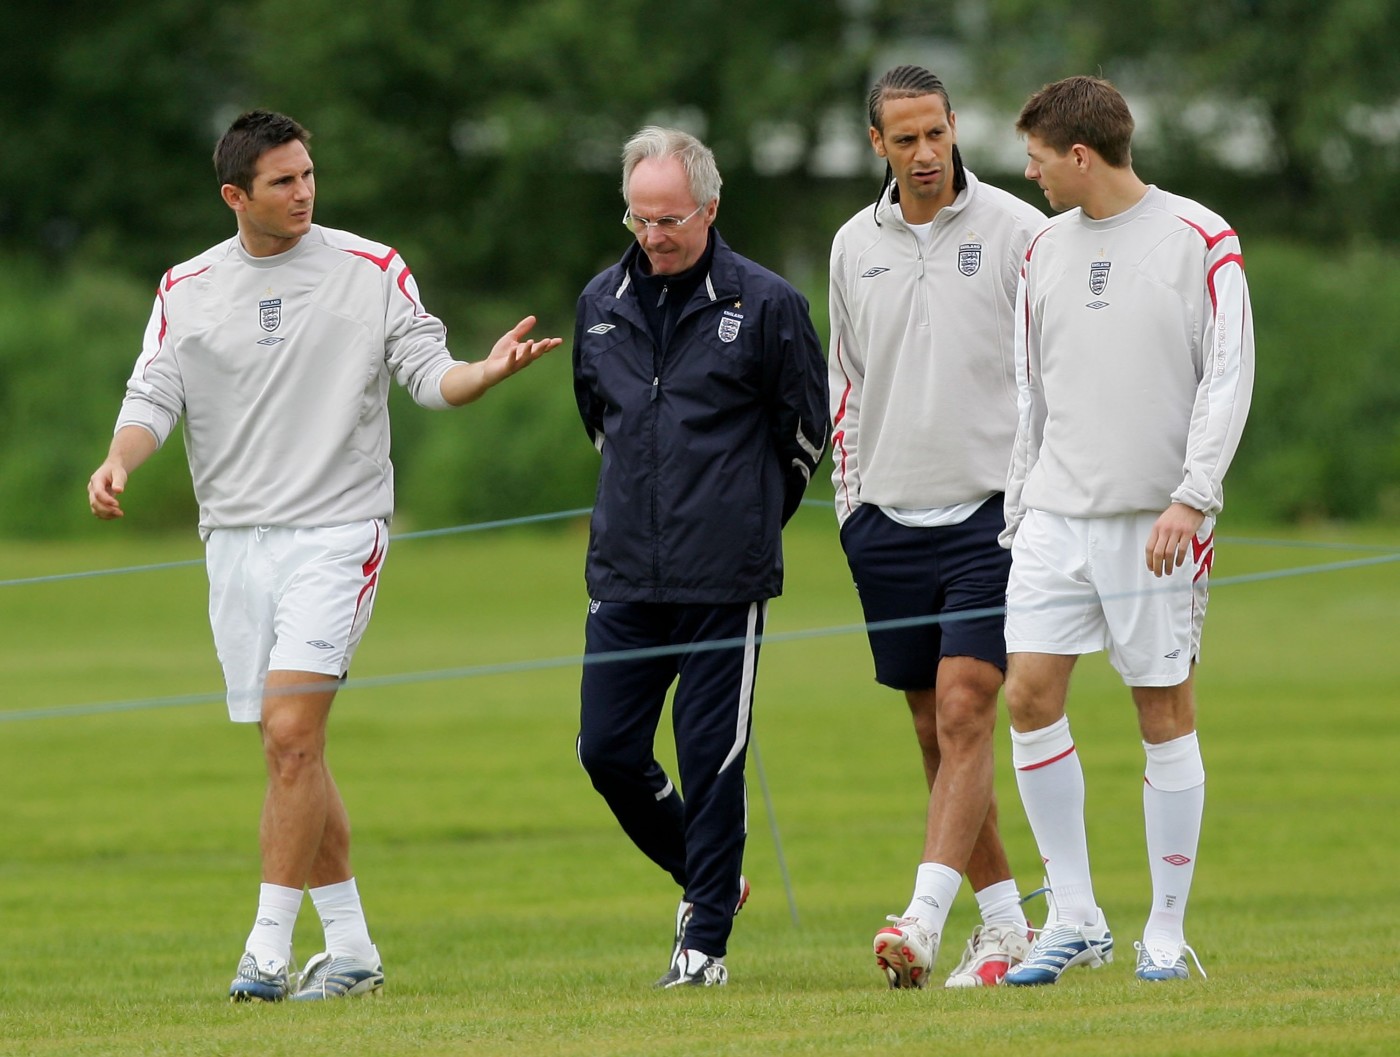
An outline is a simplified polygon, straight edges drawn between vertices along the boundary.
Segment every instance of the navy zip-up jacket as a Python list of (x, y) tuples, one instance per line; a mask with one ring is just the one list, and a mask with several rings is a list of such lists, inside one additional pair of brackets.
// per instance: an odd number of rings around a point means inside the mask
[(784, 278), (733, 252), (713, 230), (710, 267), (679, 315), (665, 350), (654, 339), (630, 276), (641, 249), (635, 242), (619, 262), (594, 278), (579, 297), (573, 351), (575, 393), (583, 423), (602, 456), (585, 575), (592, 600), (714, 604), (775, 598), (782, 589), (781, 527), (796, 509), (828, 437), (827, 370), (806, 301)]

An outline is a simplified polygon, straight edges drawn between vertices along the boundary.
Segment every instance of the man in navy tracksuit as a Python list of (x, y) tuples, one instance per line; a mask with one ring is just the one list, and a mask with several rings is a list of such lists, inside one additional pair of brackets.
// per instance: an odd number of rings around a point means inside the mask
[[(741, 873), (746, 827), (744, 771), (758, 650), (768, 602), (782, 587), (781, 528), (796, 508), (827, 441), (827, 372), (805, 299), (782, 278), (733, 252), (713, 229), (721, 181), (709, 148), (679, 131), (648, 126), (623, 149), (624, 222), (637, 237), (620, 262), (592, 279), (579, 299), (573, 352), (576, 395), (583, 421), (602, 458), (585, 573), (590, 594), (578, 753), (581, 762), (629, 837), (682, 887), (670, 967), (657, 986), (725, 984), (724, 958), (733, 917), (748, 892)], [(678, 680), (671, 710), (683, 798), (654, 756), (654, 739), (668, 689)]]

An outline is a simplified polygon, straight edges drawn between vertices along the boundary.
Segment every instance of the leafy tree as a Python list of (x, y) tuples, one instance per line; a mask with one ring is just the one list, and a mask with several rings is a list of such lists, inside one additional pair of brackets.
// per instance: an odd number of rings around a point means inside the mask
[[(471, 4), (366, 2), (347, 10), (339, 0), (302, 0), (299, 18), (319, 31), (288, 37), (275, 49), (248, 50), (248, 98), (298, 114), (317, 131), (316, 156), (324, 174), (323, 207), (356, 229), (388, 231), (450, 282), (498, 291), (530, 289), (536, 299), (568, 307), (587, 278), (625, 245), (618, 191), (618, 151), (626, 137), (648, 119), (686, 122), (714, 147), (735, 202), (743, 201), (744, 243), (780, 247), (790, 241), (782, 227), (800, 228), (799, 215), (783, 204), (801, 200), (800, 179), (755, 179), (754, 143), (774, 121), (791, 125), (809, 151), (817, 138), (817, 122), (833, 98), (845, 97), (864, 75), (857, 58), (841, 48), (842, 6), (835, 2), (754, 4), (715, 0), (668, 6), (634, 0), (538, 0), (524, 10), (518, 2), (479, 0)], [(251, 40), (266, 41), (286, 22), (286, 2), (266, 0), (251, 7)], [(727, 200), (720, 221), (727, 231), (732, 216)]]
[[(0, 44), (0, 129), (9, 148), (0, 155), (0, 242), (65, 260), (77, 255), (116, 264), (148, 278), (230, 230), (215, 198), (208, 158), (217, 135), (238, 111), (262, 105), (292, 113), (316, 132), (315, 155), (324, 175), (320, 208), (327, 221), (395, 241), (457, 285), (500, 290), (533, 287), (548, 300), (565, 304), (617, 243), (617, 157), (622, 139), (647, 119), (673, 120), (689, 125), (711, 143), (743, 209), (744, 242), (782, 248), (805, 240), (798, 207), (811, 197), (802, 173), (830, 103), (860, 97), (865, 57), (844, 42), (848, 16), (841, 0), (777, 0), (763, 5), (727, 0), (660, 6), (636, 0), (475, 0), (467, 5), (438, 0), (253, 0), (237, 7), (200, 0), (54, 0), (47, 4), (11, 4)], [(801, 145), (788, 176), (761, 179), (753, 159), (777, 124)]]
[[(141, 279), (131, 312), (143, 319), (155, 279), (165, 267), (232, 233), (232, 220), (216, 197), (208, 155), (218, 134), (239, 111), (260, 105), (289, 112), (311, 127), (319, 180), (318, 220), (396, 245), (413, 265), (429, 305), (450, 323), (456, 354), (472, 359), (525, 310), (539, 313), (541, 333), (570, 334), (574, 299), (588, 278), (627, 245), (618, 186), (619, 148), (628, 134), (649, 119), (686, 124), (714, 146), (728, 185), (720, 228), (741, 250), (779, 268), (798, 251), (815, 267), (823, 262), (834, 221), (814, 220), (816, 192), (802, 174), (830, 100), (860, 93), (861, 57), (843, 45), (844, 10), (837, 0), (753, 4), (716, 0), (666, 7), (629, 0), (448, 3), (444, 0), (254, 0), (235, 8), (199, 0), (56, 1), (7, 11), (7, 34), (0, 36), (0, 64), (27, 75), (0, 80), (0, 131), (26, 149), (0, 152), (0, 244), (48, 256), (58, 278), (81, 263), (128, 271)], [(402, 507), (442, 519), (513, 514), (588, 501), (596, 459), (573, 410), (565, 349), (511, 388), (459, 415), (394, 414)], [(81, 482), (99, 454), (139, 342), (139, 324), (86, 349), (111, 357), (106, 408), (83, 422), (77, 465), (49, 475)], [(781, 126), (799, 148), (786, 174), (766, 175), (757, 159), (772, 126)], [(57, 367), (24, 373), (24, 386), (62, 393)]]
[(1400, 43), (1400, 5), (1369, 0), (1146, 0), (1129, 5), (1113, 0), (987, 0), (984, 19), (975, 21), (967, 38), (977, 53), (982, 88), (1014, 106), (1038, 85), (1074, 73), (1103, 73), (1136, 97), (1154, 101), (1153, 118), (1160, 126), (1156, 149), (1147, 152), (1152, 177), (1190, 194), (1195, 190), (1242, 227), (1247, 214), (1260, 227), (1329, 242), (1400, 239), (1400, 65), (1394, 58)]
[(153, 284), (162, 269), (228, 233), (227, 221), (208, 205), (214, 191), (211, 156), (217, 105), (234, 58), (223, 16), (233, 9), (218, 4), (180, 0), (144, 0), (140, 3), (106, 3), (101, 0), (52, 0), (46, 3), (7, 4), (0, 49), (0, 143), (0, 240), (19, 250), (63, 263), (78, 257), (113, 263)]
[[(680, 123), (714, 147), (726, 185), (718, 227), (737, 248), (785, 273), (811, 294), (820, 321), (830, 236), (875, 185), (821, 175), (833, 114), (850, 125), (836, 137), (861, 139), (869, 79), (892, 62), (924, 62), (947, 76), (958, 104), (988, 98), (1012, 113), (1036, 86), (1071, 73), (1103, 71), (1144, 106), (1138, 164), (1143, 176), (1216, 207), (1243, 232), (1261, 324), (1260, 392), (1231, 493), (1262, 514), (1373, 516), (1394, 511), (1397, 462), (1391, 315), (1398, 259), (1386, 245), (1325, 257), (1312, 248), (1254, 252), (1270, 231), (1317, 243), (1393, 243), (1400, 234), (1400, 5), (1366, 0), (818, 0), (698, 0), (679, 6), (631, 0), (247, 0), (52, 0), (8, 5), (0, 48), (0, 312), (0, 495), (0, 534), (77, 531), (88, 522), (81, 486), (103, 452), (158, 274), (234, 230), (216, 194), (209, 157), (216, 138), (238, 112), (258, 105), (286, 111), (310, 126), (319, 176), (318, 220), (397, 245), (413, 266), (429, 305), (450, 323), (454, 352), (472, 359), (525, 310), (539, 313), (541, 333), (569, 335), (576, 292), (626, 246), (617, 176), (621, 142), (645, 121)], [(459, 414), (429, 415), (393, 400), (401, 510), (421, 526), (587, 505), (597, 462), (572, 409), (567, 347), (491, 397)], [(192, 523), (187, 477), (175, 446), (152, 461), (135, 493), (143, 527)], [(1232, 165), (1229, 150), (1254, 136), (1247, 166)]]

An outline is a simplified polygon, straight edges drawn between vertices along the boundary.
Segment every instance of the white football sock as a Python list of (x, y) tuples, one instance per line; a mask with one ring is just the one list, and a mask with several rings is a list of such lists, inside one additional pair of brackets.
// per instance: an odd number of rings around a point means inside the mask
[(255, 922), (244, 948), (255, 955), (260, 967), (266, 968), (268, 963), (279, 961), (290, 965), (293, 932), (303, 895), (301, 890), (263, 882), (260, 887), (259, 903)]
[(1143, 797), (1146, 839), (1154, 900), (1144, 933), (1144, 945), (1176, 946), (1184, 942), (1184, 916), (1193, 878), (1203, 812), (1205, 775), (1197, 737), (1194, 733), (1156, 745), (1144, 744), (1147, 760)]
[(984, 926), (1001, 926), (1012, 925), (1024, 929), (1026, 918), (1020, 904), (1020, 894), (1013, 878), (989, 886), (975, 893)]
[(1067, 716), (1040, 730), (1023, 733), (1011, 730), (1013, 763), (1023, 805), (1045, 867), (1054, 900), (1056, 923), (1087, 925), (1097, 922), (1098, 914), (1090, 873), (1084, 817), (1085, 788), (1082, 767), (1070, 733)]
[(913, 897), (903, 916), (919, 918), (930, 931), (941, 934), (954, 898), (961, 885), (962, 875), (942, 863), (920, 863), (917, 871)]
[(350, 956), (366, 961), (374, 961), (376, 954), (369, 936), (356, 881), (353, 877), (345, 881), (312, 889), (308, 891), (318, 912), (325, 935), (326, 951), (333, 956)]

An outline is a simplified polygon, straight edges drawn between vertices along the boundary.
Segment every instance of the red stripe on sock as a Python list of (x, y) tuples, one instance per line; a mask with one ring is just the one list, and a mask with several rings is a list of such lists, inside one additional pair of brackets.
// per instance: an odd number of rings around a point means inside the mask
[(1042, 768), (1065, 758), (1075, 752), (1075, 746), (1071, 745), (1068, 749), (1053, 757), (1043, 761), (1017, 768), (1017, 770), (1028, 771)]

